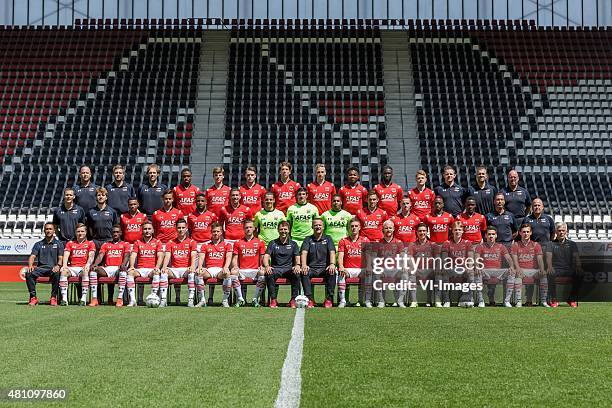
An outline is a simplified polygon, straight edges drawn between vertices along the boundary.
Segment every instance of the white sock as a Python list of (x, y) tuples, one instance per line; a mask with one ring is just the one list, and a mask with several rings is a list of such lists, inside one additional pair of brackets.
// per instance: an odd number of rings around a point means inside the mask
[(189, 273), (188, 276), (188, 300), (193, 301), (193, 300), (195, 296), (195, 274), (193, 273)]
[(222, 299), (223, 301), (227, 301), (229, 298), (230, 293), (231, 289), (232, 282), (231, 278), (224, 278), (223, 281), (222, 285), (223, 287), (223, 295)]
[(97, 288), (98, 284), (97, 275), (98, 277), (97, 272), (92, 271), (89, 275), (90, 282), (90, 289), (92, 296), (93, 299), (97, 299)]
[(160, 276), (160, 283), (161, 299), (164, 300), (167, 298), (168, 284), (168, 274), (163, 272)]
[(68, 297), (67, 293), (68, 287), (68, 278), (69, 277), (61, 275), (63, 276), (60, 276), (60, 288), (62, 299), (67, 302), (68, 302)]
[(196, 276), (196, 285), (198, 293), (198, 298), (199, 296), (200, 301), (206, 301), (204, 279), (200, 276)]
[(263, 276), (257, 276), (255, 292), (254, 297), (258, 301), (265, 287), (265, 277)]
[(232, 282), (232, 286), (235, 290), (238, 300), (244, 300), (242, 295), (241, 284), (239, 279), (238, 276), (232, 276), (231, 278)]
[(136, 303), (135, 290), (135, 280), (133, 276), (129, 275), (127, 277), (127, 284), (130, 303)]
[(153, 294), (158, 295), (159, 288), (160, 284), (160, 276), (158, 275), (154, 275), (152, 279), (152, 283), (151, 292)]
[(123, 271), (119, 273), (119, 289), (117, 299), (122, 299), (125, 290), (126, 284), (127, 273)]

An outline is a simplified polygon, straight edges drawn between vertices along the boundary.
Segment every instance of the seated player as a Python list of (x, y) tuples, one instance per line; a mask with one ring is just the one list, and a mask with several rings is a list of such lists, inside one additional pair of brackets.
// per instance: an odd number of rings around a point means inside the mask
[(158, 239), (153, 237), (154, 231), (152, 222), (147, 220), (142, 224), (142, 239), (136, 241), (133, 245), (130, 260), (127, 279), (127, 284), (130, 301), (127, 307), (132, 307), (136, 306), (135, 291), (135, 277), (147, 277), (151, 276), (152, 282), (151, 293), (157, 295), (159, 290), (161, 268), (164, 256), (163, 244)]
[(333, 241), (330, 236), (323, 234), (323, 220), (317, 218), (312, 221), (313, 234), (305, 239), (301, 247), (301, 260), (302, 272), (301, 281), (305, 296), (309, 298), (308, 308), (312, 308), (316, 305), (313, 298), (311, 278), (318, 277), (323, 277), (325, 280), (326, 294), (326, 299), (324, 303), (324, 308), (331, 308), (333, 304), (333, 297), (335, 292), (336, 276), (336, 253)]
[[(441, 246), (441, 257), (443, 265), (453, 265), (449, 270), (442, 269), (438, 280), (444, 283), (449, 282), (449, 277), (458, 277), (464, 282), (473, 283), (474, 275), (473, 270), (466, 265), (466, 261), (473, 258), (473, 246), (470, 241), (463, 239), (463, 226), (460, 221), (455, 221), (451, 228), (451, 238)], [(460, 307), (474, 307), (473, 297), (471, 291), (461, 292), (458, 305)], [(450, 307), (450, 296), (448, 290), (442, 290), (442, 305), (440, 305), (440, 298), (436, 298), (436, 307)]]
[(52, 288), (50, 302), (50, 306), (57, 306), (57, 298), (59, 287), (60, 270), (64, 251), (64, 244), (59, 240), (55, 238), (55, 225), (51, 222), (46, 222), (43, 229), (45, 237), (44, 239), (35, 243), (28, 259), (28, 265), (25, 277), (30, 298), (28, 304), (33, 307), (39, 303), (36, 293), (36, 283), (38, 278), (47, 276), (50, 277)]
[[(119, 225), (115, 225), (112, 230), (112, 234), (111, 241), (103, 243), (93, 265), (90, 274), (90, 286), (92, 294), (92, 298), (90, 306), (98, 306), (97, 293), (97, 287), (98, 277), (113, 277), (118, 276), (119, 290), (116, 306), (123, 307), (123, 295), (125, 290), (127, 277), (127, 269), (129, 265), (129, 257), (131, 249), (131, 244), (122, 240), (122, 230)], [(113, 300), (109, 299), (109, 304)], [(105, 261), (102, 267), (102, 261)]]
[(546, 303), (548, 287), (547, 275), (544, 267), (543, 254), (541, 246), (530, 239), (532, 230), (530, 224), (522, 224), (519, 229), (520, 241), (513, 243), (511, 248), (514, 270), (514, 274), (510, 274), (507, 281), (507, 286), (504, 304), (510, 303), (513, 292), (514, 292), (516, 302), (515, 307), (522, 307), (522, 277), (532, 277), (539, 280), (540, 294), (540, 304), (544, 307), (551, 307)]
[(276, 300), (277, 292), (276, 280), (282, 277), (287, 278), (291, 284), (291, 299), (289, 304), (291, 308), (295, 308), (295, 297), (299, 295), (300, 289), (300, 282), (301, 264), (299, 250), (296, 242), (289, 238), (290, 224), (286, 221), (282, 221), (278, 227), (279, 237), (271, 242), (267, 248), (263, 263), (266, 275), (266, 281), (270, 298), (270, 308), (278, 308), (277, 298)]
[[(233, 250), (233, 255), (231, 267), (233, 287), (235, 278), (242, 280), (246, 278), (252, 279), (256, 284), (255, 294), (252, 300), (252, 305), (259, 308), (259, 298), (265, 287), (265, 274), (261, 265), (266, 251), (266, 247), (263, 241), (254, 236), (254, 224), (252, 220), (244, 220), (244, 238), (234, 243)], [(243, 297), (243, 293), (238, 293), (239, 300), (238, 305)], [(242, 285), (235, 285), (236, 290), (239, 291)]]
[(79, 223), (75, 229), (75, 239), (67, 243), (64, 249), (60, 280), (60, 288), (62, 297), (61, 306), (68, 306), (68, 298), (67, 294), (69, 277), (75, 277), (79, 276), (81, 280), (82, 290), (80, 303), (81, 307), (86, 305), (89, 286), (89, 274), (92, 263), (93, 263), (96, 250), (95, 244), (91, 241), (87, 241), (87, 228), (85, 224)]
[[(512, 258), (505, 245), (497, 241), (497, 229), (493, 226), (488, 226), (486, 232), (486, 241), (476, 246), (474, 251), (476, 258), (480, 258), (483, 265), (483, 269), (476, 268), (475, 278), (475, 282), (482, 282), (483, 278), (487, 282), (488, 288), (488, 297), (490, 306), (495, 306), (495, 289), (497, 281), (502, 281), (507, 278), (508, 274), (514, 274)], [(478, 296), (479, 307), (484, 307), (484, 301), (480, 292)], [(503, 268), (503, 263), (504, 259), (508, 267)], [(504, 306), (512, 307), (509, 303)], [(480, 264), (477, 261), (476, 265)]]
[[(377, 252), (377, 256), (381, 258), (393, 258), (409, 249), (401, 241), (394, 237), (395, 233), (395, 226), (392, 220), (388, 219), (383, 224), (383, 237), (378, 241)], [(397, 269), (389, 272), (395, 281), (408, 281), (408, 271), (405, 269)], [(406, 308), (404, 300), (407, 291), (403, 290), (396, 290), (395, 297), (395, 301), (393, 305), (402, 308)], [(378, 308), (385, 308), (385, 291), (374, 287), (374, 293), (378, 295), (379, 299), (377, 305)], [(371, 308), (372, 304), (366, 299), (365, 308)], [(380, 276), (378, 279), (385, 277), (386, 274)], [(369, 285), (365, 288), (369, 289)]]
[[(196, 283), (200, 300), (196, 307), (205, 307), (205, 293), (204, 285), (205, 281), (211, 278), (222, 280), (223, 288), (222, 307), (229, 307), (229, 297), (232, 285), (230, 266), (232, 257), (232, 245), (223, 239), (221, 224), (215, 221), (211, 226), (211, 240), (203, 245), (201, 248), (198, 260)], [(239, 286), (239, 280), (237, 282)]]
[(312, 204), (307, 202), (307, 192), (305, 188), (299, 188), (296, 193), (297, 202), (288, 208), (286, 217), (291, 227), (290, 231), (291, 239), (295, 241), (300, 249), (304, 239), (313, 234), (312, 225), (313, 218), (319, 218), (319, 210)]
[(379, 200), (379, 196), (375, 190), (370, 190), (367, 194), (367, 206), (357, 211), (356, 217), (360, 220), (362, 225), (361, 234), (373, 242), (378, 242), (383, 237), (382, 228), (383, 222), (389, 218), (388, 214), (378, 206)]
[(340, 240), (348, 235), (349, 224), (353, 217), (350, 213), (342, 209), (342, 200), (340, 195), (336, 194), (332, 197), (331, 209), (323, 213), (321, 216), (324, 226), (324, 234), (329, 236), (333, 239), (334, 246), (337, 250)]
[(475, 212), (476, 208), (476, 201), (474, 197), (468, 197), (465, 201), (465, 210), (457, 216), (456, 220), (462, 223), (464, 230), (463, 239), (467, 240), (475, 244), (482, 243), (483, 234), (486, 229), (486, 218), (481, 214)]
[(187, 277), (188, 287), (188, 307), (194, 307), (195, 285), (195, 275), (197, 251), (197, 242), (188, 237), (187, 222), (183, 219), (179, 219), (176, 223), (177, 237), (173, 240), (167, 243), (165, 247), (165, 255), (160, 276), (161, 294), (161, 303), (167, 304), (167, 287), (169, 278), (183, 278)]
[[(427, 233), (428, 229), (426, 223), (419, 223), (416, 228), (416, 240), (409, 250), (415, 263), (415, 273), (410, 275), (409, 279), (415, 286), (418, 280), (423, 281), (433, 280), (435, 273), (435, 265), (433, 261), (438, 255), (439, 247), (428, 239)], [(416, 286), (415, 289), (409, 291), (410, 308), (418, 307), (417, 299)], [(427, 306), (431, 305), (431, 291), (428, 286), (428, 299)]]
[[(361, 223), (358, 219), (354, 218), (350, 221), (349, 228), (349, 236), (341, 239), (338, 245), (338, 288), (339, 302), (338, 307), (343, 309), (346, 305), (346, 278), (354, 278), (361, 277), (362, 267), (363, 244), (370, 242), (367, 238), (360, 235)], [(358, 300), (362, 302), (363, 293), (362, 286), (360, 284)]]

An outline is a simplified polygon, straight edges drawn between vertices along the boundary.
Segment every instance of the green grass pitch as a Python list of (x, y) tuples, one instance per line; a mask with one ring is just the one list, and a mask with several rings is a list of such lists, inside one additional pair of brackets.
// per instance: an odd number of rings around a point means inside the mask
[[(612, 345), (610, 327), (612, 304), (583, 302), (579, 308), (467, 309), (372, 309), (354, 308), (325, 310), (321, 308), (306, 311), (302, 366), (301, 407), (509, 406), (609, 406)], [(119, 310), (106, 306), (95, 309), (72, 306), (67, 308), (27, 307), (25, 284), (0, 284), (0, 322), (3, 350), (0, 388), (22, 387), (69, 388), (69, 406), (141, 406), (272, 407), (278, 393), (281, 370), (291, 335), (294, 312), (288, 309), (224, 309), (217, 307), (196, 310), (179, 307), (153, 310), (144, 308)], [(17, 403), (13, 406), (62, 406), (68, 404), (39, 402), (32, 404)], [(48, 287), (41, 284), (39, 298), (48, 300)], [(12, 405), (0, 400), (0, 407)]]

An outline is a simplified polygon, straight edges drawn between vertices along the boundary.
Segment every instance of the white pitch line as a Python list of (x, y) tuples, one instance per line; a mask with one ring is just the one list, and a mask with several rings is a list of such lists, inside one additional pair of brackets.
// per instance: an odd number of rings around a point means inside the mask
[(304, 334), (304, 321), (305, 309), (299, 308), (296, 312), (291, 336), (281, 374), (281, 382), (275, 405), (276, 408), (296, 408), (300, 406), (301, 388), (301, 368)]

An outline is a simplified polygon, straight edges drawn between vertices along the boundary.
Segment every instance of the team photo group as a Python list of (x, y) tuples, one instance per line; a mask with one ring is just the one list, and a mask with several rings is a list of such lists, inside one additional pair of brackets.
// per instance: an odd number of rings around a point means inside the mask
[[(93, 184), (91, 167), (81, 166), (77, 183), (63, 190), (63, 202), (54, 209), (52, 221), (44, 224), (44, 238), (33, 246), (25, 275), (31, 307), (40, 303), (35, 290), (38, 278), (45, 277), (51, 284), (50, 306), (69, 305), (69, 283), (78, 284), (77, 304), (99, 306), (99, 279), (109, 287), (108, 304), (118, 307), (143, 305), (164, 307), (169, 305), (169, 287), (175, 286), (175, 305), (184, 305), (180, 299), (181, 284), (188, 284), (188, 307), (212, 306), (215, 286), (222, 286), (222, 307), (261, 306), (278, 307), (277, 295), (279, 283), (291, 284), (289, 307), (316, 307), (312, 283), (325, 285), (324, 308), (348, 306), (347, 283), (359, 284), (357, 299), (351, 306), (378, 307), (417, 307), (417, 281), (478, 283), (478, 290), (459, 292), (456, 305), (466, 307), (504, 306), (515, 307), (533, 306), (534, 289), (537, 284), (539, 306), (559, 307), (555, 276), (572, 277), (567, 304), (576, 308), (582, 270), (576, 243), (568, 239), (568, 227), (545, 213), (544, 203), (519, 185), (519, 175), (514, 169), (507, 173), (507, 186), (490, 186), (486, 167), (477, 167), (474, 183), (467, 189), (458, 184), (453, 166), (443, 168), (443, 183), (430, 190), (426, 171), (416, 171), (414, 188), (408, 190), (393, 182), (393, 168), (384, 166), (381, 181), (370, 190), (361, 185), (359, 168), (346, 169), (347, 183), (338, 189), (328, 180), (325, 164), (315, 166), (315, 179), (305, 187), (292, 180), (292, 164), (281, 162), (279, 179), (269, 190), (257, 183), (257, 168), (250, 166), (244, 170), (244, 184), (238, 187), (224, 185), (225, 173), (222, 167), (212, 169), (214, 184), (204, 191), (192, 184), (191, 169), (182, 169), (180, 184), (172, 187), (160, 183), (160, 167), (152, 163), (146, 170), (146, 178), (137, 189), (125, 181), (125, 168), (119, 164), (113, 168), (113, 182), (104, 187)], [(384, 291), (376, 283), (367, 258), (372, 254), (391, 257), (402, 251), (414, 267), (419, 259), (474, 260), (471, 267), (445, 269), (427, 266), (415, 267), (413, 273), (399, 270), (391, 279), (413, 283), (408, 290)], [(426, 306), (450, 307), (456, 298), (450, 290), (426, 290)], [(151, 292), (144, 300), (142, 284), (150, 284)], [(496, 303), (496, 286), (504, 287), (500, 302)], [(254, 285), (254, 293), (247, 299), (247, 285)], [(119, 289), (114, 301), (114, 285)]]

